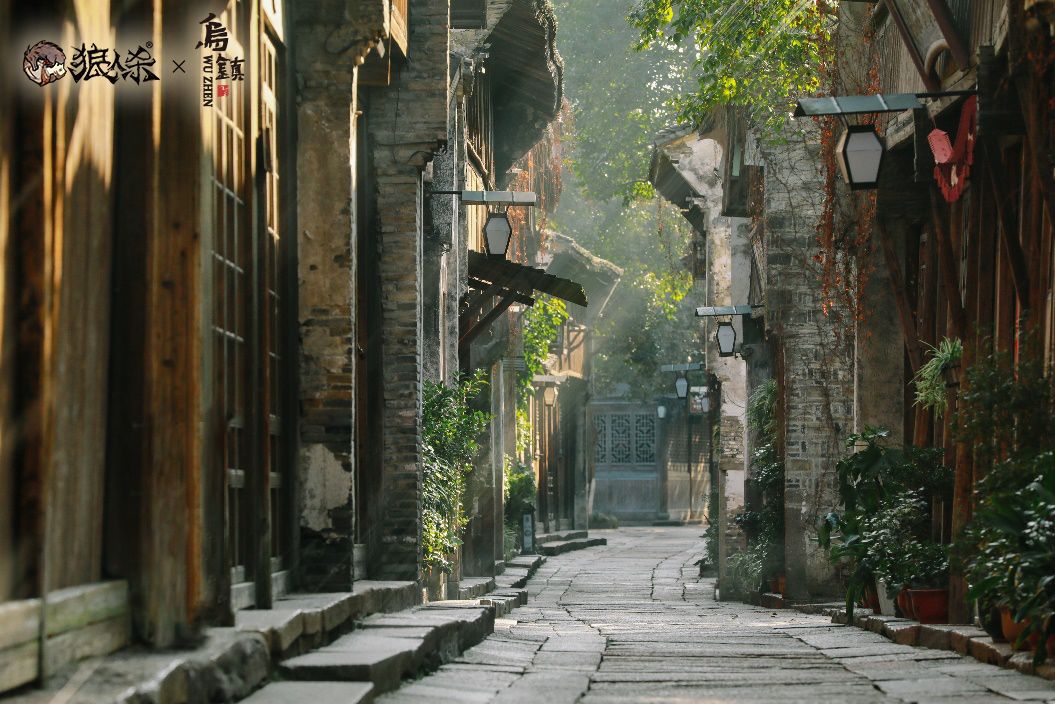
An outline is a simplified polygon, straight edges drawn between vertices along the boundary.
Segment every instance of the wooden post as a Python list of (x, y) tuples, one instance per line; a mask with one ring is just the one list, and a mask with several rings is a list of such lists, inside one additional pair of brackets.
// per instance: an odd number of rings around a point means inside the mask
[(939, 208), (941, 196), (936, 186), (932, 182), (931, 187), (931, 209), (932, 221), (937, 248), (940, 272), (949, 308), (952, 318), (952, 333), (962, 339), (966, 332), (966, 322), (964, 309), (959, 291), (958, 268), (949, 234), (942, 221), (942, 214)]
[(883, 223), (877, 219), (875, 224), (879, 237), (887, 268), (892, 291), (898, 312), (900, 324), (913, 375), (918, 370), (922, 363), (922, 353), (919, 343), (919, 334), (915, 314), (910, 305), (906, 296), (904, 280), (898, 259), (896, 249), (888, 231)]
[(1006, 208), (1008, 197), (1000, 180), (995, 175), (993, 167), (1001, 162), (994, 158), (993, 152), (986, 142), (984, 148), (986, 158), (988, 178), (993, 192), (1003, 251), (1010, 265), (1014, 287), (1020, 306), (1024, 309), (1029, 308), (1029, 286), (1027, 264), (1021, 245), (1016, 233), (1013, 229)]

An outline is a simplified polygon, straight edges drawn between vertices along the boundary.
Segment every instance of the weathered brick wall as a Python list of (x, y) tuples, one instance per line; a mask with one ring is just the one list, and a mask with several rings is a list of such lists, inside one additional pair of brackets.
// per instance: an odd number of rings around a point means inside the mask
[[(835, 323), (823, 314), (819, 280), (811, 259), (816, 250), (817, 225), (822, 214), (825, 188), (818, 133), (810, 130), (802, 137), (792, 138), (784, 147), (763, 147), (765, 158), (766, 322), (773, 348), (785, 400), (783, 423), (786, 462), (785, 535), (788, 587), (793, 598), (831, 591), (830, 569), (822, 552), (812, 540), (818, 519), (835, 505), (835, 464), (842, 453), (842, 440), (853, 424), (852, 351), (848, 351), (847, 342), (852, 340), (852, 332), (836, 331)], [(810, 129), (802, 123), (796, 128)]]
[(355, 192), (358, 185), (355, 169), (356, 65), (385, 28), (380, 1), (351, 4), (345, 0), (307, 0), (297, 4), (292, 27), (298, 85), (297, 201), (300, 356), (301, 443), (298, 466), (300, 549), (300, 577), (302, 589), (326, 591), (351, 589), (354, 530), (354, 398), (353, 394), (355, 307)]
[(392, 85), (371, 95), (368, 118), (373, 159), (377, 217), (381, 235), (378, 254), (382, 292), (383, 423), (382, 452), (382, 510), (380, 517), (381, 553), (377, 559), (378, 577), (394, 579), (418, 579), (420, 551), (420, 482), (422, 326), (422, 170), (447, 137), (448, 103), (448, 50), (449, 0), (410, 0), (409, 61), (393, 68)]

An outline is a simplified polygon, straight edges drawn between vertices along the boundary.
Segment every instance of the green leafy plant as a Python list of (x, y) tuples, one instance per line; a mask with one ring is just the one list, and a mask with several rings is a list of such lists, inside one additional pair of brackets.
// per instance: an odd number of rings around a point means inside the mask
[(700, 124), (711, 109), (720, 105), (737, 105), (746, 107), (756, 122), (777, 130), (786, 122), (794, 97), (815, 94), (822, 88), (820, 68), (832, 59), (831, 35), (835, 22), (833, 7), (827, 1), (763, 0), (731, 4), (726, 0), (639, 0), (628, 15), (629, 23), (640, 31), (638, 49), (676, 46), (683, 47), (695, 56), (693, 68), (697, 84), (695, 90), (676, 98), (672, 103), (683, 123)]
[[(948, 559), (942, 555), (945, 548), (919, 535), (911, 537), (910, 526), (929, 525), (929, 517), (917, 517), (914, 511), (924, 512), (934, 498), (946, 498), (951, 491), (953, 474), (941, 463), (942, 451), (937, 449), (891, 447), (883, 442), (890, 434), (884, 429), (867, 428), (862, 433), (851, 435), (847, 441), (847, 448), (855, 451), (837, 463), (839, 496), (843, 511), (827, 513), (817, 531), (821, 547), (828, 550), (829, 561), (842, 571), (847, 581), (846, 607), (849, 618), (853, 617), (854, 605), (883, 569), (884, 551), (896, 549), (896, 545), (884, 545), (883, 540), (911, 539), (911, 567), (905, 566), (906, 572), (890, 576), (902, 582), (932, 583), (948, 570)], [(896, 509), (899, 498), (903, 501), (910, 501), (914, 504), (900, 512)], [(877, 536), (876, 532), (884, 528), (896, 532), (896, 536)], [(884, 523), (875, 523), (882, 515)]]
[(1049, 451), (1036, 455), (1010, 471), (1035, 474), (1032, 480), (1018, 491), (998, 491), (983, 498), (970, 524), (957, 544), (957, 554), (964, 567), (969, 586), (969, 596), (980, 601), (981, 607), (1001, 606), (1009, 609), (1014, 620), (1027, 623), (1020, 641), (1032, 636), (1039, 637), (1035, 660), (1038, 665), (1047, 657), (1046, 636), (1055, 635), (1055, 453)]
[(472, 376), (464, 376), (454, 388), (426, 380), (423, 384), (422, 429), (422, 557), (424, 567), (450, 573), (453, 556), (460, 544), (459, 533), (465, 521), (463, 500), (466, 478), (479, 451), (477, 439), (490, 424), (490, 414), (471, 409), (470, 401), (487, 385), (482, 371)]
[(590, 515), (589, 524), (589, 528), (610, 529), (619, 528), (619, 521), (617, 517), (610, 514), (600, 512), (596, 512)]
[(758, 386), (752, 393), (748, 401), (746, 416), (749, 427), (756, 432), (756, 440), (751, 459), (751, 482), (757, 493), (757, 504), (733, 519), (744, 532), (762, 567), (763, 577), (775, 576), (784, 570), (784, 490), (785, 480), (784, 465), (776, 449), (776, 406), (777, 384), (773, 378)]
[(725, 595), (742, 597), (759, 591), (765, 567), (765, 556), (756, 548), (750, 547), (729, 557), (727, 563), (726, 580), (721, 586)]
[(866, 547), (870, 566), (876, 578), (884, 581), (888, 596), (893, 599), (902, 588), (939, 587), (948, 577), (948, 564), (947, 549), (929, 540), (930, 513), (928, 504), (921, 490), (906, 490), (885, 498), (878, 512), (865, 516), (862, 522), (863, 541)]
[(963, 348), (960, 339), (944, 338), (937, 347), (929, 345), (928, 360), (918, 368), (913, 380), (916, 388), (916, 404), (933, 410), (940, 417), (947, 409), (948, 397), (944, 375), (948, 370), (958, 367), (963, 355)]

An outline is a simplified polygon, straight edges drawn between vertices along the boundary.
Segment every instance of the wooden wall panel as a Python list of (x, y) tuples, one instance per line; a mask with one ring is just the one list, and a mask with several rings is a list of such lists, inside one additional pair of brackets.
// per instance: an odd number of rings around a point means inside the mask
[[(74, 85), (70, 80), (56, 84), (55, 143), (51, 213), (53, 220), (52, 323), (49, 366), (49, 433), (50, 457), (47, 520), (48, 589), (52, 590), (100, 580), (101, 575), (110, 295), (111, 226), (110, 221), (113, 149), (114, 87), (99, 80)], [(64, 43), (72, 46), (81, 34), (104, 36), (110, 33), (108, 3), (96, 3), (88, 10), (83, 8), (68, 27)]]

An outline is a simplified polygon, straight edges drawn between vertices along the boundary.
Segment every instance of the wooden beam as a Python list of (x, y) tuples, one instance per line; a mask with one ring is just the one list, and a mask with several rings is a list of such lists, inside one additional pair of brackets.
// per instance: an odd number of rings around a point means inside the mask
[(927, 0), (928, 5), (956, 63), (958, 68), (962, 71), (966, 71), (970, 65), (970, 57), (968, 49), (955, 24), (953, 16), (944, 0)]
[(915, 315), (908, 301), (905, 290), (904, 280), (894, 244), (887, 229), (883, 223), (877, 219), (876, 226), (889, 276), (889, 280), (897, 309), (902, 332), (912, 371), (913, 376), (922, 364), (922, 353), (919, 343), (919, 337), (918, 326)]
[[(1031, 80), (1027, 82), (1024, 78), (1016, 78), (1015, 84), (1025, 124), (1028, 143), (1024, 152), (1028, 154), (1033, 175), (1040, 185), (1041, 194), (1048, 211), (1049, 217), (1055, 219), (1055, 179), (1052, 162), (1046, 149), (1047, 134), (1039, 121), (1029, 89), (1037, 83)], [(1043, 103), (1043, 99), (1037, 102)]]
[(920, 52), (899, 8), (896, 0), (882, 0), (897, 28), (903, 42), (926, 88), (930, 91), (936, 91), (940, 89), (940, 83), (926, 70), (924, 58)]
[(515, 293), (510, 293), (503, 297), (500, 301), (491, 311), (486, 314), (468, 330), (461, 334), (459, 341), (459, 347), (465, 348), (494, 321), (511, 306), (515, 299)]
[(958, 269), (949, 235), (942, 221), (942, 215), (939, 207), (942, 197), (933, 181), (931, 187), (931, 214), (937, 248), (940, 272), (952, 319), (953, 334), (962, 339), (966, 332), (966, 317), (959, 290)]
[(1012, 228), (1006, 208), (1008, 196), (1000, 179), (996, 177), (994, 167), (1000, 163), (995, 158), (987, 140), (983, 146), (986, 159), (985, 169), (993, 192), (1003, 251), (1010, 264), (1014, 287), (1021, 307), (1025, 309), (1029, 307), (1029, 290), (1028, 271), (1025, 257), (1019, 240)]

